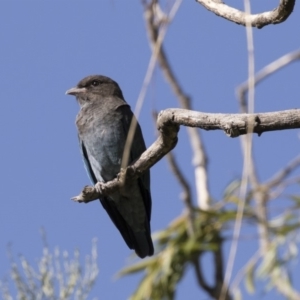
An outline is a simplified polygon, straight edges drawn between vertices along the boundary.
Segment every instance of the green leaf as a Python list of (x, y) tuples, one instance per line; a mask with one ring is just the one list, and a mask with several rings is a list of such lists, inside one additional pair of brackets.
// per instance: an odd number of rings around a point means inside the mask
[(130, 266), (124, 268), (117, 274), (117, 278), (120, 277), (130, 274), (133, 274), (142, 271), (147, 268), (152, 268), (155, 264), (157, 262), (157, 258), (155, 257), (147, 259), (146, 259), (139, 262)]
[(252, 263), (250, 264), (249, 264), (246, 271), (245, 284), (247, 291), (252, 294), (255, 292), (254, 279), (254, 271), (255, 265), (256, 264)]
[(229, 184), (225, 189), (223, 194), (223, 198), (225, 198), (225, 199), (232, 195), (236, 192), (237, 192), (240, 187), (241, 182), (238, 178), (237, 180), (235, 180), (230, 183)]

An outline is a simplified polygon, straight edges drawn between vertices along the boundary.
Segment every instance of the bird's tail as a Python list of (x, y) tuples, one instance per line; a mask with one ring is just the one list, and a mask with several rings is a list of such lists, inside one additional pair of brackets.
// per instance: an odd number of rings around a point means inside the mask
[(118, 229), (126, 243), (130, 249), (134, 249), (136, 253), (139, 257), (143, 258), (147, 256), (152, 256), (154, 252), (153, 243), (152, 244), (150, 225), (150, 221), (145, 220), (144, 230), (136, 231), (132, 228), (129, 225), (124, 219), (118, 210), (108, 198), (102, 198), (100, 200), (103, 206), (108, 213), (111, 219)]
[(133, 238), (132, 245), (137, 255), (141, 258), (143, 258), (147, 256), (152, 256), (154, 252), (153, 242), (152, 241), (150, 233), (150, 230), (145, 230), (147, 231), (139, 232), (133, 232), (134, 237)]

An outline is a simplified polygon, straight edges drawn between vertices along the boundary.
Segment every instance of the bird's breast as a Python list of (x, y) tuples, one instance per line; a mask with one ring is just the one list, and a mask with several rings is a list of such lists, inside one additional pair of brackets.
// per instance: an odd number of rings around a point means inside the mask
[(121, 123), (117, 118), (113, 118), (107, 114), (97, 118), (93, 117), (88, 118), (88, 117), (79, 115), (76, 122), (80, 138), (83, 142), (87, 151), (90, 163), (97, 180), (102, 181), (108, 181), (113, 179), (120, 172), (121, 164), (126, 137)]

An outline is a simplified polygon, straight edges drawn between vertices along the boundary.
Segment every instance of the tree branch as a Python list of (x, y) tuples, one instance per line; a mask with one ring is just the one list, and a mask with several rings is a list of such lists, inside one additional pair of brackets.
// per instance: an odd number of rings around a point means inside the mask
[[(199, 131), (195, 128), (188, 127), (187, 130), (193, 153), (193, 164), (195, 168), (195, 183), (197, 194), (197, 201), (199, 208), (204, 210), (208, 209), (210, 202), (210, 195), (208, 186), (207, 163), (207, 158)], [(182, 108), (190, 110), (192, 109), (190, 97), (185, 92), (177, 79), (165, 52), (163, 45), (161, 45), (157, 53), (157, 59), (163, 74), (171, 89), (177, 98)], [(155, 51), (158, 40), (160, 29), (163, 24), (170, 21), (170, 17), (163, 14), (157, 1), (153, 0), (148, 6), (145, 6), (145, 19), (147, 27), (147, 31), (149, 38), (152, 51)]]
[(265, 12), (257, 14), (248, 14), (244, 12), (229, 6), (220, 1), (206, 0), (196, 0), (199, 4), (203, 5), (206, 9), (214, 13), (218, 16), (222, 17), (237, 24), (245, 26), (249, 25), (253, 27), (262, 28), (267, 25), (272, 24), (277, 24), (285, 21), (290, 15), (293, 11), (296, 0), (280, 0), (279, 6), (270, 11)]
[(73, 198), (74, 201), (86, 203), (97, 199), (102, 196), (106, 196), (118, 189), (122, 189), (125, 183), (136, 179), (144, 172), (155, 164), (165, 155), (176, 146), (178, 138), (177, 135), (180, 125), (194, 127), (198, 127), (207, 130), (223, 130), (228, 137), (236, 137), (247, 133), (247, 124), (251, 123), (255, 120), (253, 132), (260, 135), (264, 132), (287, 129), (300, 128), (300, 109), (287, 110), (275, 112), (248, 114), (224, 114), (206, 113), (181, 109), (167, 109), (159, 113), (157, 121), (157, 126), (160, 133), (156, 141), (142, 154), (138, 160), (120, 172), (114, 180), (106, 183), (99, 183), (94, 187), (85, 187), (79, 196)]
[(211, 297), (213, 297), (214, 291), (212, 286), (208, 285), (204, 278), (199, 260), (201, 258), (201, 254), (199, 257), (200, 258), (195, 259), (194, 263), (194, 267), (197, 281), (199, 286), (203, 288)]
[[(203, 274), (200, 261), (201, 255), (199, 257), (194, 260), (193, 264), (196, 276), (197, 281), (199, 286), (203, 288), (213, 299), (220, 299), (220, 296), (223, 282), (223, 272), (222, 276), (220, 273), (224, 270), (223, 269), (219, 270), (215, 276), (216, 281), (215, 282), (214, 286), (210, 286), (206, 281), (203, 275)], [(221, 269), (223, 265), (221, 266), (217, 264), (222, 263), (222, 262), (218, 260), (222, 257), (222, 253), (220, 257), (220, 253), (221, 249), (220, 247), (218, 251), (213, 254), (216, 261), (215, 264), (215, 268), (221, 267)], [(226, 291), (225, 300), (231, 300), (231, 297), (227, 289)]]
[[(193, 212), (193, 208), (191, 192), (190, 186), (179, 166), (172, 151), (170, 151), (170, 152), (166, 154), (166, 157), (170, 167), (175, 177), (182, 188), (182, 190), (181, 197), (186, 208), (186, 209), (188, 216), (188, 231), (191, 236), (194, 235), (195, 229), (194, 231)], [(156, 123), (158, 115), (158, 114), (155, 110), (153, 113), (153, 118), (155, 123)]]
[[(254, 84), (255, 86), (259, 83), (266, 78), (279, 70), (284, 67), (295, 61), (300, 60), (300, 50), (296, 50), (296, 51), (291, 52), (282, 56), (266, 66), (256, 73), (254, 79)], [(249, 88), (248, 81), (245, 81), (245, 82), (241, 84), (237, 87), (236, 92), (238, 98), (243, 112), (246, 112), (247, 102), (246, 95), (248, 91)]]
[(280, 184), (282, 184), (283, 180), (293, 172), (300, 164), (300, 155), (299, 155), (295, 158), (289, 163), (281, 170), (265, 183), (266, 188), (269, 189), (273, 188), (279, 185)]

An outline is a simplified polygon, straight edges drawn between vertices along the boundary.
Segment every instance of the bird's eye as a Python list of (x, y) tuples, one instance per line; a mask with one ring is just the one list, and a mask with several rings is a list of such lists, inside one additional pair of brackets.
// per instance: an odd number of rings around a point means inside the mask
[(92, 86), (97, 86), (101, 83), (100, 82), (95, 80), (92, 82)]

